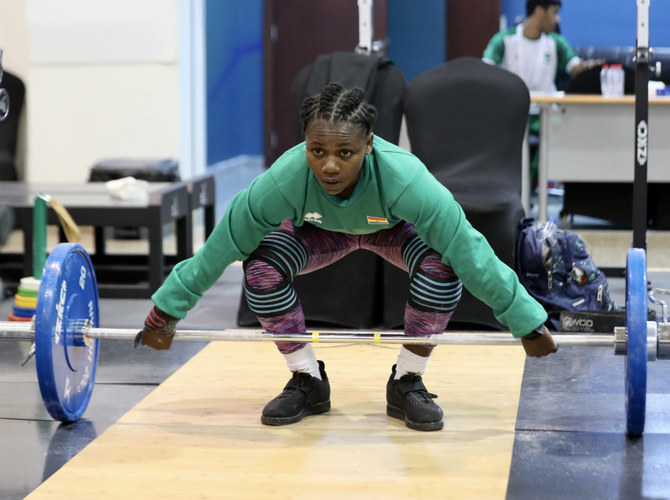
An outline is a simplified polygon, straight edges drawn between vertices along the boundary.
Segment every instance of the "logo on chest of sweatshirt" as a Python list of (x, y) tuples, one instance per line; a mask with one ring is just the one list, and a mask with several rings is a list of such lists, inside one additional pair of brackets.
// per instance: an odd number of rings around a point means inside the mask
[(368, 214), (367, 219), (368, 224), (373, 225), (388, 225), (388, 219), (384, 217), (380, 217), (370, 216)]
[(307, 222), (322, 224), (322, 217), (323, 217), (320, 213), (316, 212), (310, 212), (305, 214), (304, 219)]

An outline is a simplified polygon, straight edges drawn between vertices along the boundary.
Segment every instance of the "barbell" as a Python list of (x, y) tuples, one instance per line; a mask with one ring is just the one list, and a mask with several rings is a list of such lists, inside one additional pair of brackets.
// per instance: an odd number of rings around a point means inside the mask
[[(94, 385), (100, 339), (133, 340), (139, 329), (99, 328), (99, 303), (97, 283), (91, 259), (83, 247), (75, 243), (61, 243), (54, 248), (45, 264), (39, 288), (35, 313), (30, 323), (0, 322), (0, 339), (32, 341), (40, 390), (46, 409), (54, 419), (66, 422), (77, 421), (87, 408)], [(670, 324), (666, 323), (665, 312), (661, 323), (647, 321), (647, 297), (646, 256), (643, 249), (629, 249), (627, 257), (626, 290), (626, 327), (617, 327), (614, 333), (580, 334), (558, 333), (553, 336), (558, 346), (614, 346), (614, 353), (626, 355), (626, 433), (631, 436), (640, 436), (644, 429), (646, 397), (647, 360), (670, 358)], [(298, 334), (276, 335), (254, 330), (229, 329), (225, 330), (178, 330), (173, 340), (220, 341), (284, 341), (338, 343), (494, 345), (511, 345), (521, 343), (508, 333), (474, 332), (411, 337), (398, 332), (380, 331), (326, 331)]]

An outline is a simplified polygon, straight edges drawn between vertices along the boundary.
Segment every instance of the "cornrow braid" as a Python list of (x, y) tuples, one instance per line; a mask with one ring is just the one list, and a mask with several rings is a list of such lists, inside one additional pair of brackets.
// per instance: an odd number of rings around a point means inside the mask
[(356, 124), (362, 127), (366, 135), (372, 131), (377, 115), (376, 109), (371, 105), (365, 102), (365, 93), (363, 89), (357, 88), (346, 90), (338, 83), (330, 83), (321, 89), (320, 93), (306, 98), (300, 109), (300, 114), (303, 134), (312, 120), (319, 119), (333, 123), (344, 122)]

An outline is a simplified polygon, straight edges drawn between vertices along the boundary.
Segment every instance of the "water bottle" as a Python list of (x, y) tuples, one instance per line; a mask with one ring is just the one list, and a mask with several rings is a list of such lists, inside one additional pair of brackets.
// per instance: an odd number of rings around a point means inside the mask
[(624, 93), (624, 71), (621, 64), (613, 64), (611, 65), (603, 65), (600, 74), (601, 92), (604, 97), (621, 97)]
[(600, 72), (600, 78), (601, 92), (603, 97), (611, 97), (611, 82), (609, 70), (609, 65), (603, 65)]
[(608, 78), (610, 82), (611, 88), (611, 95), (614, 97), (620, 97), (624, 95), (624, 72), (623, 68), (621, 64), (613, 64), (609, 66), (608, 74)]
[(547, 286), (550, 290), (553, 286), (552, 265), (552, 256), (551, 241), (547, 240), (557, 231), (557, 224), (555, 218), (549, 217), (543, 225), (538, 225), (536, 236), (541, 245), (542, 260), (547, 273)]
[(557, 225), (555, 217), (550, 217), (545, 223), (538, 228), (537, 233), (537, 237), (540, 242), (544, 242), (548, 238), (557, 230)]

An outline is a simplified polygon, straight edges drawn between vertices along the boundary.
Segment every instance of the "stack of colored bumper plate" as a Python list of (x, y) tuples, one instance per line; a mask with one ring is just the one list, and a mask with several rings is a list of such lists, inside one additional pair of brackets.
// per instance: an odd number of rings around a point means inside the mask
[(12, 313), (9, 314), (9, 321), (31, 321), (32, 317), (34, 316), (37, 304), (37, 296), (39, 291), (40, 281), (32, 277), (27, 277), (21, 279), (14, 302)]

